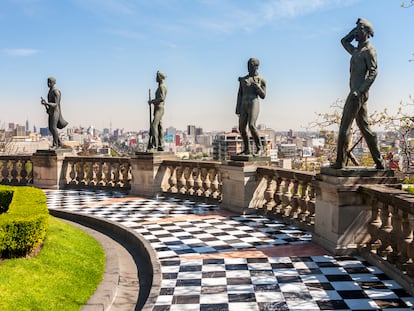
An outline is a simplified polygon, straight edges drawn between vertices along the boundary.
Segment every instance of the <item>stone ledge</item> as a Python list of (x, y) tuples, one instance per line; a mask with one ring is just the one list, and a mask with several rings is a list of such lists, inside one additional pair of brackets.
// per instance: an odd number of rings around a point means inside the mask
[[(152, 248), (149, 242), (144, 239), (141, 235), (126, 227), (109, 220), (105, 220), (97, 217), (64, 211), (51, 209), (48, 212), (53, 216), (71, 221), (92, 229), (97, 231), (116, 241), (128, 250), (134, 261), (139, 272), (137, 277), (139, 277), (139, 293), (138, 300), (134, 302), (136, 305), (134, 310), (141, 310), (148, 311), (152, 309), (158, 296), (161, 283), (161, 268), (155, 252)], [(110, 307), (109, 300), (112, 304), (116, 299), (116, 295), (118, 291), (126, 291), (121, 287), (125, 287), (125, 283), (119, 277), (120, 274), (115, 270), (107, 272), (115, 275), (112, 277), (108, 276), (108, 282), (104, 282), (98, 286), (98, 288), (94, 295), (90, 298), (91, 302), (101, 301), (101, 305), (91, 304), (90, 309), (87, 303), (84, 307), (84, 310), (106, 310)], [(111, 261), (111, 267), (113, 270), (115, 262)], [(129, 310), (127, 308), (118, 310)], [(108, 296), (112, 294), (112, 299)], [(102, 305), (105, 302), (106, 306)]]

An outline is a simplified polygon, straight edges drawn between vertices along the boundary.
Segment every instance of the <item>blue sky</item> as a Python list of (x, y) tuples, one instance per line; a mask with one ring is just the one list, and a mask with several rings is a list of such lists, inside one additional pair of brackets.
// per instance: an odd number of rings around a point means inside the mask
[(11, 121), (23, 124), (27, 120), (38, 127), (47, 127), (47, 115), (40, 103), (40, 96), (47, 96), (47, 76), (55, 76), (62, 93), (62, 108), (64, 116), (72, 126), (87, 126), (120, 128), (135, 130), (148, 128), (148, 88), (154, 93), (156, 88), (155, 76), (157, 69), (166, 72), (168, 92), (163, 127), (174, 126), (182, 130), (190, 123), (206, 130), (230, 130), (239, 121), (234, 113), (238, 87), (237, 77), (247, 74), (247, 60), (252, 56), (260, 59), (259, 73), (267, 80), (267, 96), (262, 102), (258, 122), (276, 130), (304, 130), (316, 117), (316, 112), (329, 112), (331, 103), (348, 96), (349, 58), (339, 40), (353, 28), (358, 17), (364, 17), (374, 25), (375, 35), (371, 41), (377, 50), (379, 74), (370, 92), (369, 111), (388, 109), (395, 112), (400, 101), (407, 102), (414, 93), (413, 73), (414, 63), (409, 60), (414, 58), (414, 8), (401, 8), (401, 0), (149, 0), (0, 0), (0, 128)]

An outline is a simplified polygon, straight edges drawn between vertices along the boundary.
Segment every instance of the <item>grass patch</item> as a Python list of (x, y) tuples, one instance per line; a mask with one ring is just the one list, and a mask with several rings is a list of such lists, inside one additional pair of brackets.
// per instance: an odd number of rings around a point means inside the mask
[(94, 239), (84, 232), (50, 216), (47, 234), (42, 250), (36, 257), (12, 259), (0, 262), (0, 310), (49, 310), (79, 310), (87, 301), (94, 292), (102, 279), (105, 266), (105, 254), (101, 245)]

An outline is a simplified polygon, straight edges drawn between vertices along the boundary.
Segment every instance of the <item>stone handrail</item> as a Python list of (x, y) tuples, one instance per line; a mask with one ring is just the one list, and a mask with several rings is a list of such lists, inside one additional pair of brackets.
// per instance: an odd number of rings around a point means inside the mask
[(369, 236), (368, 242), (361, 248), (379, 257), (402, 271), (412, 277), (414, 277), (414, 267), (412, 263), (414, 260), (414, 242), (413, 238), (414, 222), (414, 196), (404, 191), (394, 188), (381, 185), (368, 185), (360, 187), (359, 191), (364, 194), (365, 199), (371, 207), (371, 218), (368, 227)]
[(205, 161), (187, 161), (165, 160), (162, 164), (166, 169), (161, 188), (162, 192), (192, 197), (211, 199), (221, 201), (222, 197), (222, 189), (221, 162)]
[(31, 156), (19, 155), (14, 156), (0, 156), (0, 183), (10, 185), (25, 185), (33, 183), (33, 163), (31, 160)]
[(312, 230), (315, 222), (315, 190), (311, 182), (315, 179), (315, 174), (292, 170), (268, 167), (259, 167), (257, 170), (258, 177), (265, 186), (262, 188), (264, 189), (263, 196), (264, 202), (262, 210), (269, 216), (274, 216), (280, 218), (287, 222), (300, 226), (300, 227)]
[(125, 157), (115, 157), (111, 158), (107, 157), (64, 157), (60, 178), (60, 187), (86, 188), (116, 190), (130, 190), (131, 186), (130, 184), (132, 177), (130, 159)]

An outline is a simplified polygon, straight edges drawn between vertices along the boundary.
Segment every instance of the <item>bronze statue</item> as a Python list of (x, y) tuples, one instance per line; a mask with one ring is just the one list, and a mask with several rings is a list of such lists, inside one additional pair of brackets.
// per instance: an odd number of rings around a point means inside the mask
[(259, 60), (255, 58), (250, 58), (248, 62), (248, 75), (239, 78), (239, 86), (236, 109), (236, 114), (239, 115), (239, 130), (243, 139), (244, 147), (243, 151), (239, 154), (246, 155), (250, 155), (251, 153), (249, 145), (249, 141), (246, 129), (247, 125), (256, 145), (256, 151), (253, 155), (262, 155), (263, 153), (262, 146), (256, 125), (256, 121), (259, 114), (260, 106), (259, 97), (264, 100), (266, 93), (266, 81), (258, 75)]
[(164, 134), (162, 124), (162, 118), (164, 114), (164, 108), (165, 100), (167, 92), (167, 88), (164, 79), (165, 81), (166, 76), (163, 72), (157, 71), (156, 78), (157, 84), (158, 82), (158, 87), (155, 94), (155, 98), (151, 100), (151, 99), (147, 100), (149, 105), (153, 104), (154, 108), (153, 119), (151, 123), (150, 136), (150, 142), (148, 148), (151, 150), (164, 151)]
[(41, 104), (44, 105), (48, 114), (48, 124), (49, 130), (53, 137), (53, 143), (52, 147), (56, 148), (63, 146), (59, 137), (58, 129), (62, 129), (67, 126), (68, 122), (64, 120), (61, 111), (60, 100), (61, 102), (61, 94), (60, 90), (56, 88), (55, 83), (56, 85), (56, 79), (53, 77), (48, 77), (47, 84), (49, 88), (48, 97), (48, 102), (41, 96)]
[[(348, 33), (341, 41), (345, 50), (351, 54), (350, 69), (350, 92), (346, 100), (343, 110), (339, 132), (337, 146), (337, 155), (336, 162), (331, 165), (332, 168), (339, 169), (346, 165), (349, 156), (350, 134), (350, 129), (354, 119), (366, 141), (377, 169), (384, 169), (384, 167), (378, 145), (376, 133), (371, 130), (368, 122), (367, 109), (368, 92), (377, 75), (377, 63), (376, 50), (371, 44), (369, 38), (375, 34), (372, 25), (365, 19), (359, 18), (356, 23), (357, 26)], [(354, 39), (358, 42), (357, 47), (351, 44)]]

